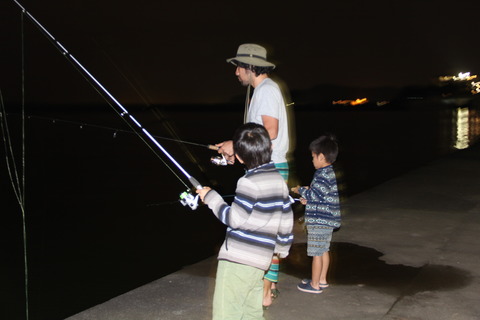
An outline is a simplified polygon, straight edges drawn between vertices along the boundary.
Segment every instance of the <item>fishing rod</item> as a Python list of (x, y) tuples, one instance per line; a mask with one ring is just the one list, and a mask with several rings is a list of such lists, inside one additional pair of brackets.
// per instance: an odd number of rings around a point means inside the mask
[[(49, 121), (53, 123), (63, 123), (72, 125), (76, 125), (83, 129), (83, 127), (88, 127), (105, 130), (109, 130), (114, 132), (113, 138), (116, 138), (118, 132), (133, 134), (137, 134), (137, 132), (116, 128), (98, 125), (81, 122), (62, 119), (45, 117), (32, 115), (28, 115), (27, 118), (30, 119), (35, 119)], [(219, 147), (215, 145), (209, 144), (204, 144), (188, 141), (160, 136), (156, 135), (152, 135), (154, 138), (185, 144), (207, 148), (211, 150), (218, 151)], [(210, 162), (218, 166), (227, 166), (229, 163), (223, 155), (211, 157)], [(9, 113), (8, 115), (13, 115)]]
[[(86, 127), (90, 127), (99, 129), (108, 130), (114, 131), (113, 137), (115, 138), (118, 132), (134, 134), (137, 132), (115, 128), (74, 121), (55, 118), (47, 118), (49, 117), (34, 116), (30, 115), (26, 117), (29, 119), (38, 119), (42, 120), (51, 121), (54, 123), (58, 122), (81, 126), (80, 128)], [(179, 143), (192, 145), (207, 148), (211, 150), (217, 151), (220, 149), (218, 146), (210, 144), (202, 144), (183, 140), (154, 135), (151, 135), (156, 138), (171, 141)], [(214, 156), (210, 158), (210, 162), (215, 165), (220, 166), (227, 166), (230, 162), (229, 163), (223, 154), (219, 156)]]
[[(87, 127), (95, 128), (97, 129), (113, 131), (114, 132), (113, 137), (115, 138), (118, 132), (126, 133), (131, 134), (136, 134), (136, 132), (122, 129), (105, 126), (76, 121), (54, 118), (45, 117), (33, 115), (28, 115), (26, 119), (34, 119), (41, 120), (50, 121), (55, 124), (56, 123), (62, 123), (79, 126), (80, 128)], [(152, 135), (154, 138), (164, 140), (185, 144), (207, 148), (211, 150), (218, 151), (220, 147), (210, 144), (204, 144), (172, 138), (161, 136), (156, 135)], [(10, 113), (6, 115), (11, 115)]]
[[(27, 119), (37, 119), (51, 121), (54, 123), (58, 122), (76, 125), (80, 126), (81, 129), (85, 126), (94, 128), (114, 131), (113, 137), (115, 138), (118, 132), (130, 133), (131, 135), (137, 132), (104, 126), (90, 124), (68, 120), (29, 115)], [(183, 140), (165, 137), (155, 135), (151, 135), (156, 138), (175, 142), (179, 143), (186, 144), (203, 147), (207, 148), (211, 150), (218, 151), (219, 147), (215, 145), (209, 144), (202, 144)], [(220, 166), (227, 166), (230, 162), (229, 163), (223, 154), (219, 156), (215, 156), (211, 157), (210, 162), (215, 165)]]
[[(51, 42), (62, 54), (68, 61), (72, 63), (94, 88), (107, 102), (114, 110), (137, 134), (176, 176), (186, 187), (184, 182), (175, 173), (150, 145), (139, 132), (135, 130), (135, 126), (149, 140), (167, 157), (188, 180), (195, 189), (199, 189), (203, 188), (201, 184), (182, 167), (158, 141), (143, 127), (113, 95), (71, 54), (68, 51), (57, 39), (20, 4), (17, 0), (13, 0), (23, 12), (34, 24)], [(183, 205), (188, 206), (193, 210), (197, 209), (199, 196), (194, 196), (190, 189), (180, 194), (180, 200)]]

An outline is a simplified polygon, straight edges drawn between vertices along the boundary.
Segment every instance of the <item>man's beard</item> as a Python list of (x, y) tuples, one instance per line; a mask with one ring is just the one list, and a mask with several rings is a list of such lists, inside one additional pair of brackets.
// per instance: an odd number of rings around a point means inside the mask
[(247, 80), (242, 80), (239, 76), (238, 79), (242, 86), (247, 87), (249, 85), (249, 81)]

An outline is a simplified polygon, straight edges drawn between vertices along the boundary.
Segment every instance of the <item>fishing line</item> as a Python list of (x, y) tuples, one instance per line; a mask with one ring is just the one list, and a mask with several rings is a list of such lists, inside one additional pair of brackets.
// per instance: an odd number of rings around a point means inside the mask
[(20, 180), (13, 150), (10, 133), (6, 116), (6, 114), (2, 94), (0, 90), (0, 101), (1, 109), (0, 113), (1, 121), (1, 128), (5, 151), (7, 169), (17, 201), (21, 207), (23, 203), (24, 194), (22, 190), (23, 190), (23, 184)]
[[(153, 148), (148, 141), (152, 142), (183, 174), (196, 189), (202, 188), (201, 184), (184, 169), (168, 152), (125, 108), (79, 61), (75, 57), (69, 53), (67, 49), (49, 33), (47, 29), (34, 18), (17, 0), (13, 0), (22, 10), (27, 16), (63, 55), (67, 60), (71, 62), (74, 66), (94, 88), (108, 103), (114, 110), (138, 135), (174, 174), (173, 169), (167, 164)], [(175, 174), (176, 177), (185, 185), (186, 185), (180, 177)], [(140, 132), (136, 131), (137, 128)], [(137, 127), (136, 129), (133, 124)], [(143, 137), (140, 133), (144, 135)]]
[[(174, 201), (166, 201), (164, 202), (147, 204), (146, 206), (149, 207), (161, 206), (166, 205), (170, 205), (178, 203), (181, 200), (176, 200)], [(221, 195), (221, 197), (225, 199), (226, 198), (235, 197), (235, 195), (233, 194), (231, 195)], [(296, 202), (300, 202), (301, 200), (300, 198), (296, 198), (290, 197), (291, 201)], [(202, 206), (204, 205), (203, 203)]]
[[(95, 41), (95, 42), (105, 56), (115, 69), (129, 85), (134, 91), (141, 99), (147, 107), (151, 110), (153, 114), (160, 122), (170, 135), (178, 140), (181, 140), (176, 132), (170, 123), (166, 119), (164, 115), (156, 108), (151, 106), (147, 98), (141, 89), (136, 86), (126, 75), (122, 70), (115, 62), (111, 56)], [(195, 164), (202, 173), (205, 173), (205, 169), (198, 160), (188, 148), (187, 149), (183, 143), (180, 147), (187, 156), (190, 161)], [(212, 146), (211, 149), (213, 150), (217, 150), (220, 148)], [(139, 81), (134, 81), (137, 83)]]
[(26, 172), (25, 150), (25, 73), (24, 26), (24, 16), (22, 13), (20, 22), (21, 28), (21, 112), (21, 168), (22, 172), (20, 181), (10, 134), (5, 106), (3, 99), (3, 95), (0, 89), (0, 131), (1, 129), (4, 145), (7, 170), (15, 197), (19, 205), (21, 211), (22, 217), (23, 245), (24, 271), (25, 308), (25, 315), (27, 320), (29, 319), (29, 289), (28, 291), (29, 282), (27, 250), (27, 241), (25, 203), (25, 170)]
[(27, 244), (26, 225), (25, 202), (25, 146), (24, 148), (25, 142), (24, 123), (22, 118), (22, 158), (23, 172), (21, 181), (20, 181), (11, 140), (10, 131), (8, 125), (3, 98), (3, 96), (0, 89), (0, 124), (4, 145), (7, 170), (11, 181), (15, 197), (19, 205), (21, 211), (22, 217), (23, 245), (24, 271), (25, 301), (26, 309), (25, 307), (26, 319), (28, 320), (29, 316), (28, 273)]
[[(159, 206), (175, 204), (179, 202), (181, 200), (177, 200), (175, 201), (167, 201), (158, 203), (154, 203), (148, 204), (145, 206), (150, 207)], [(236, 195), (221, 195), (222, 198), (226, 198), (233, 197)], [(204, 205), (203, 203), (202, 206)]]
[(25, 189), (26, 164), (25, 137), (25, 46), (24, 27), (25, 23), (23, 14), (21, 14), (21, 44), (22, 56), (21, 60), (22, 68), (22, 76), (21, 74), (22, 82), (22, 102), (21, 100), (22, 108), (22, 168), (23, 172), (22, 177), (22, 191), (23, 189), (21, 205), (22, 217), (23, 244), (24, 268), (24, 280), (25, 292), (26, 320), (29, 320), (29, 279), (28, 266), (27, 243), (26, 217), (25, 210)]
[[(161, 111), (151, 105), (148, 98), (144, 92), (141, 88), (137, 87), (138, 81), (131, 81), (129, 77), (125, 73), (117, 64), (111, 56), (107, 52), (98, 42), (94, 40), (97, 46), (104, 55), (115, 69), (134, 91), (141, 99), (154, 116), (154, 117), (158, 119), (163, 127), (167, 130), (167, 132), (179, 142), (183, 143), (181, 146), (180, 147), (190, 161), (197, 166), (200, 171), (205, 174), (206, 170), (200, 163), (198, 159), (194, 155), (185, 145), (190, 143), (184, 143), (182, 141), (176, 131), (170, 123), (166, 118)], [(218, 151), (219, 147), (208, 145), (208, 148), (212, 150)], [(136, 80), (135, 76), (133, 80)], [(198, 145), (197, 143), (192, 145)]]

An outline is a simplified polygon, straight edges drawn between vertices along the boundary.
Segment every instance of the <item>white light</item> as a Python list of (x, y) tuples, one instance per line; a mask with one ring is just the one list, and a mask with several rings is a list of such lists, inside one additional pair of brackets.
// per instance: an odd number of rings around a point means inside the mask
[(459, 149), (465, 149), (469, 147), (469, 108), (457, 108), (457, 112), (456, 117), (457, 115), (456, 124), (457, 125), (456, 132), (456, 139), (455, 143), (454, 148)]

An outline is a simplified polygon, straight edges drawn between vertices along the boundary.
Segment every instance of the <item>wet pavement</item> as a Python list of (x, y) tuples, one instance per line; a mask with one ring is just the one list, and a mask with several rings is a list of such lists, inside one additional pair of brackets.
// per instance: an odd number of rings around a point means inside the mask
[[(310, 261), (306, 255), (306, 241), (302, 226), (298, 221), (295, 227), (295, 242), (288, 258), (282, 261), (279, 286), (280, 295), (265, 313), (265, 319), (383, 319), (390, 320), (445, 319), (472, 320), (480, 317), (480, 143), (472, 148), (457, 152), (352, 197), (343, 203), (343, 226), (333, 236), (331, 251), (332, 259), (329, 274), (330, 287), (318, 295), (300, 292), (296, 288), (298, 281), (310, 275)], [(70, 320), (139, 320), (210, 319), (216, 263), (216, 258), (212, 257), (68, 318)]]

